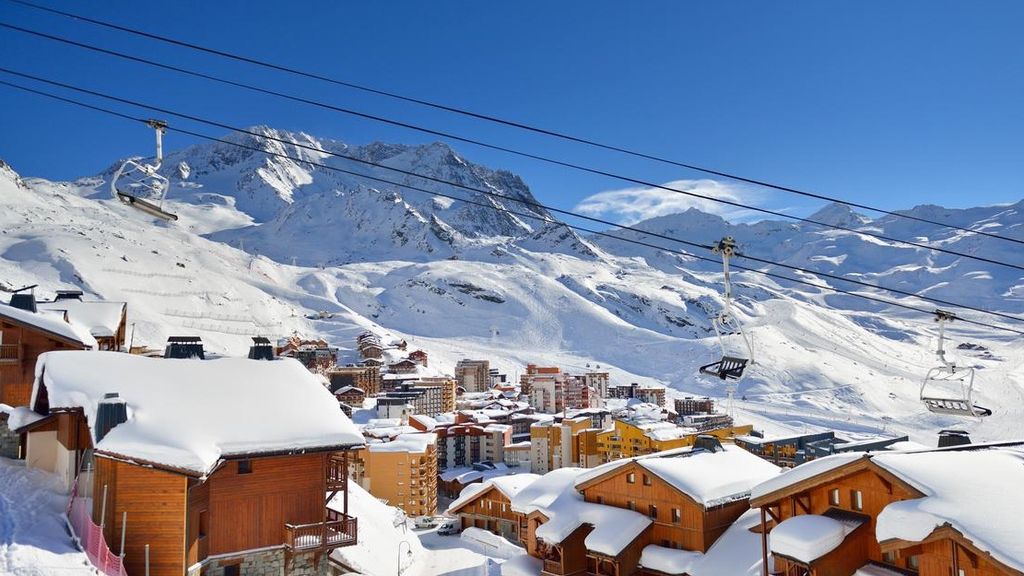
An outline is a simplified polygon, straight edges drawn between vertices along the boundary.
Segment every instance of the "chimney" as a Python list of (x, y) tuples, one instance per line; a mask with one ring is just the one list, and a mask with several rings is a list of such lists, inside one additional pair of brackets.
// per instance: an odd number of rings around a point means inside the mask
[(10, 306), (16, 308), (35, 313), (37, 312), (36, 302), (34, 294), (34, 288), (38, 285), (30, 285), (14, 291), (11, 296), (10, 302)]
[(249, 359), (258, 360), (274, 360), (274, 349), (268, 338), (259, 336), (252, 338), (253, 343), (249, 350), (248, 357)]
[(956, 446), (967, 445), (971, 444), (971, 440), (968, 433), (962, 430), (943, 430), (939, 432), (938, 447), (941, 448)]
[(712, 453), (725, 451), (719, 439), (715, 436), (702, 434), (696, 438), (693, 448), (696, 449), (702, 449)]
[(184, 359), (196, 358), (201, 359), (205, 359), (204, 348), (201, 338), (194, 336), (172, 336), (168, 338), (164, 354), (164, 358)]
[(96, 443), (99, 443), (107, 434), (112, 429), (118, 425), (127, 421), (127, 409), (126, 402), (119, 398), (119, 393), (106, 393), (103, 400), (98, 403), (96, 416), (95, 431)]
[(79, 290), (58, 290), (56, 293), (55, 301), (68, 300), (75, 300), (82, 301), (83, 292)]

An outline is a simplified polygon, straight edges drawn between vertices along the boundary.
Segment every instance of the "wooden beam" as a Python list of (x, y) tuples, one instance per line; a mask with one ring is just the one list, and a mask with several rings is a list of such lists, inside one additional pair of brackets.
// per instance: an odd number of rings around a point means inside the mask
[(762, 560), (763, 565), (762, 576), (769, 576), (768, 565), (768, 532), (766, 524), (766, 512), (764, 507), (760, 507), (761, 536)]
[(811, 514), (810, 495), (809, 493), (805, 493), (796, 496), (795, 500), (801, 509), (803, 510), (804, 514)]

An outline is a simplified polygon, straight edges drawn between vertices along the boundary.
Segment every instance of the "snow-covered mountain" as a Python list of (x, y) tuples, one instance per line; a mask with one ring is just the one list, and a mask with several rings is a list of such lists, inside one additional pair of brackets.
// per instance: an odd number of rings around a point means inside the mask
[[(127, 301), (136, 342), (159, 346), (172, 333), (200, 334), (211, 350), (242, 354), (252, 335), (323, 334), (350, 354), (355, 334), (367, 328), (400, 336), (431, 352), (431, 364), (449, 370), (462, 357), (487, 357), (513, 376), (528, 361), (576, 370), (599, 365), (619, 380), (660, 381), (682, 391), (722, 396), (722, 386), (696, 377), (696, 368), (719, 355), (709, 320), (720, 306), (721, 272), (716, 265), (604, 238), (582, 238), (540, 208), (464, 191), (325, 154), (329, 150), (533, 202), (531, 191), (517, 175), (472, 164), (445, 145), (406, 146), (377, 143), (361, 147), (258, 126), (251, 131), (286, 142), (271, 142), (242, 133), (227, 137), (257, 151), (214, 142), (168, 154), (163, 172), (173, 181), (168, 204), (181, 220), (161, 224), (109, 197), (109, 179), (115, 166), (98, 175), (67, 183), (20, 177), (5, 164), (0, 172), (0, 289), (39, 283), (44, 294), (75, 285), (98, 297)], [(934, 363), (931, 319), (742, 272), (736, 276), (738, 312), (754, 336), (756, 364), (740, 387), (739, 416), (782, 431), (822, 425), (859, 433), (904, 431), (929, 444), (940, 427), (967, 427), (980, 440), (1024, 432), (1023, 356), (1020, 340), (961, 326), (953, 343), (975, 342), (985, 349), (955, 351), (961, 360), (979, 366), (979, 401), (997, 412), (983, 423), (927, 414), (916, 399), (921, 376)], [(863, 235), (774, 222), (734, 225), (710, 215), (692, 211), (639, 223), (638, 228), (703, 242), (734, 235), (743, 252), (812, 269), (1018, 313), (1023, 279), (1012, 271), (882, 242)], [(892, 219), (870, 220), (841, 206), (828, 206), (814, 218), (904, 238), (920, 238), (995, 259), (1017, 261), (1013, 245)], [(913, 214), (1011, 235), (1019, 233), (1024, 217), (1017, 205), (964, 210), (918, 207)], [(503, 214), (479, 206), (265, 155), (257, 150), (274, 152), (534, 215), (534, 219)], [(191, 167), (191, 176), (183, 181), (175, 168), (182, 161)]]

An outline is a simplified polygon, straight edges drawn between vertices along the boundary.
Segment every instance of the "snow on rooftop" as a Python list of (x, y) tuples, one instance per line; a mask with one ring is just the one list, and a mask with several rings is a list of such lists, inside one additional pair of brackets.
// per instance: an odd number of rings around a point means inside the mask
[(704, 555), (698, 552), (674, 549), (652, 544), (643, 549), (640, 560), (640, 566), (668, 574), (692, 574), (694, 566), (702, 560)]
[(46, 311), (35, 313), (17, 308), (4, 304), (0, 304), (0, 316), (25, 324), (33, 326), (71, 341), (80, 343), (89, 347), (96, 347), (97, 343), (94, 337), (84, 327), (64, 321), (63, 314), (51, 311)]
[(779, 474), (779, 467), (735, 446), (725, 445), (723, 451), (710, 452), (703, 450), (693, 450), (672, 456), (639, 458), (637, 463), (685, 494), (707, 507), (721, 504), (740, 498), (747, 497), (754, 486)]
[(810, 563), (838, 548), (855, 526), (826, 516), (807, 514), (792, 517), (785, 520), (773, 529), (769, 534), (770, 552), (791, 558), (803, 563)]
[(1024, 448), (989, 448), (987, 449), (879, 454), (872, 457), (875, 463), (907, 482), (926, 495), (922, 498), (895, 502), (885, 507), (877, 519), (876, 536), (879, 542), (895, 538), (911, 541), (921, 541), (937, 528), (947, 523), (960, 532), (980, 549), (991, 554), (997, 560), (1017, 570), (1024, 571), (1024, 501), (1024, 493), (1019, 489), (1024, 483)]
[(213, 360), (157, 359), (112, 352), (59, 351), (42, 354), (37, 361), (33, 403), (41, 385), (45, 384), (51, 409), (82, 407), (91, 427), (95, 422), (97, 405), (106, 392), (116, 392), (128, 405), (128, 421), (116, 426), (96, 446), (97, 450), (203, 474), (209, 473), (223, 457), (364, 444), (362, 436), (340, 409), (335, 398), (296, 360), (256, 361), (240, 358), (226, 358)]
[(461, 467), (451, 468), (440, 473), (439, 478), (444, 482), (457, 481), (462, 484), (466, 484), (477, 479), (486, 479), (498, 476), (507, 475), (512, 473), (504, 463), (494, 463), (494, 468), (490, 469), (484, 471), (465, 466)]
[(452, 511), (464, 505), (480, 494), (493, 487), (510, 500), (541, 476), (530, 473), (518, 474), (494, 477), (480, 483), (470, 484), (463, 488), (458, 498), (451, 503), (448, 510)]
[(437, 435), (433, 433), (405, 433), (397, 436), (391, 441), (368, 444), (367, 449), (372, 452), (398, 452), (425, 453), (430, 446), (436, 444)]
[(867, 454), (859, 452), (849, 452), (822, 457), (800, 465), (782, 473), (754, 487), (751, 492), (751, 498), (756, 499), (775, 491), (796, 483), (830, 471), (861, 459), (867, 457)]
[(41, 310), (66, 311), (69, 322), (85, 327), (93, 337), (111, 337), (115, 335), (120, 327), (121, 320), (125, 310), (125, 303), (121, 302), (97, 301), (83, 301), (76, 299), (64, 299), (53, 302), (37, 302), (37, 308)]
[(586, 470), (581, 468), (565, 467), (548, 472), (523, 489), (511, 499), (511, 510), (524, 514), (528, 514), (545, 508), (567, 489), (573, 489), (578, 476)]

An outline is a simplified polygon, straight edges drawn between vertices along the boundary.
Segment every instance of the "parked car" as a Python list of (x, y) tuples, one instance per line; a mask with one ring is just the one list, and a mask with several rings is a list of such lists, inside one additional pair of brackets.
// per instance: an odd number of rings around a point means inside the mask
[(420, 529), (425, 529), (432, 528), (437, 526), (437, 521), (435, 517), (431, 516), (420, 516), (414, 519), (414, 524), (415, 528)]
[(457, 521), (449, 521), (442, 525), (436, 532), (440, 535), (453, 535), (457, 534), (461, 532), (461, 527)]

